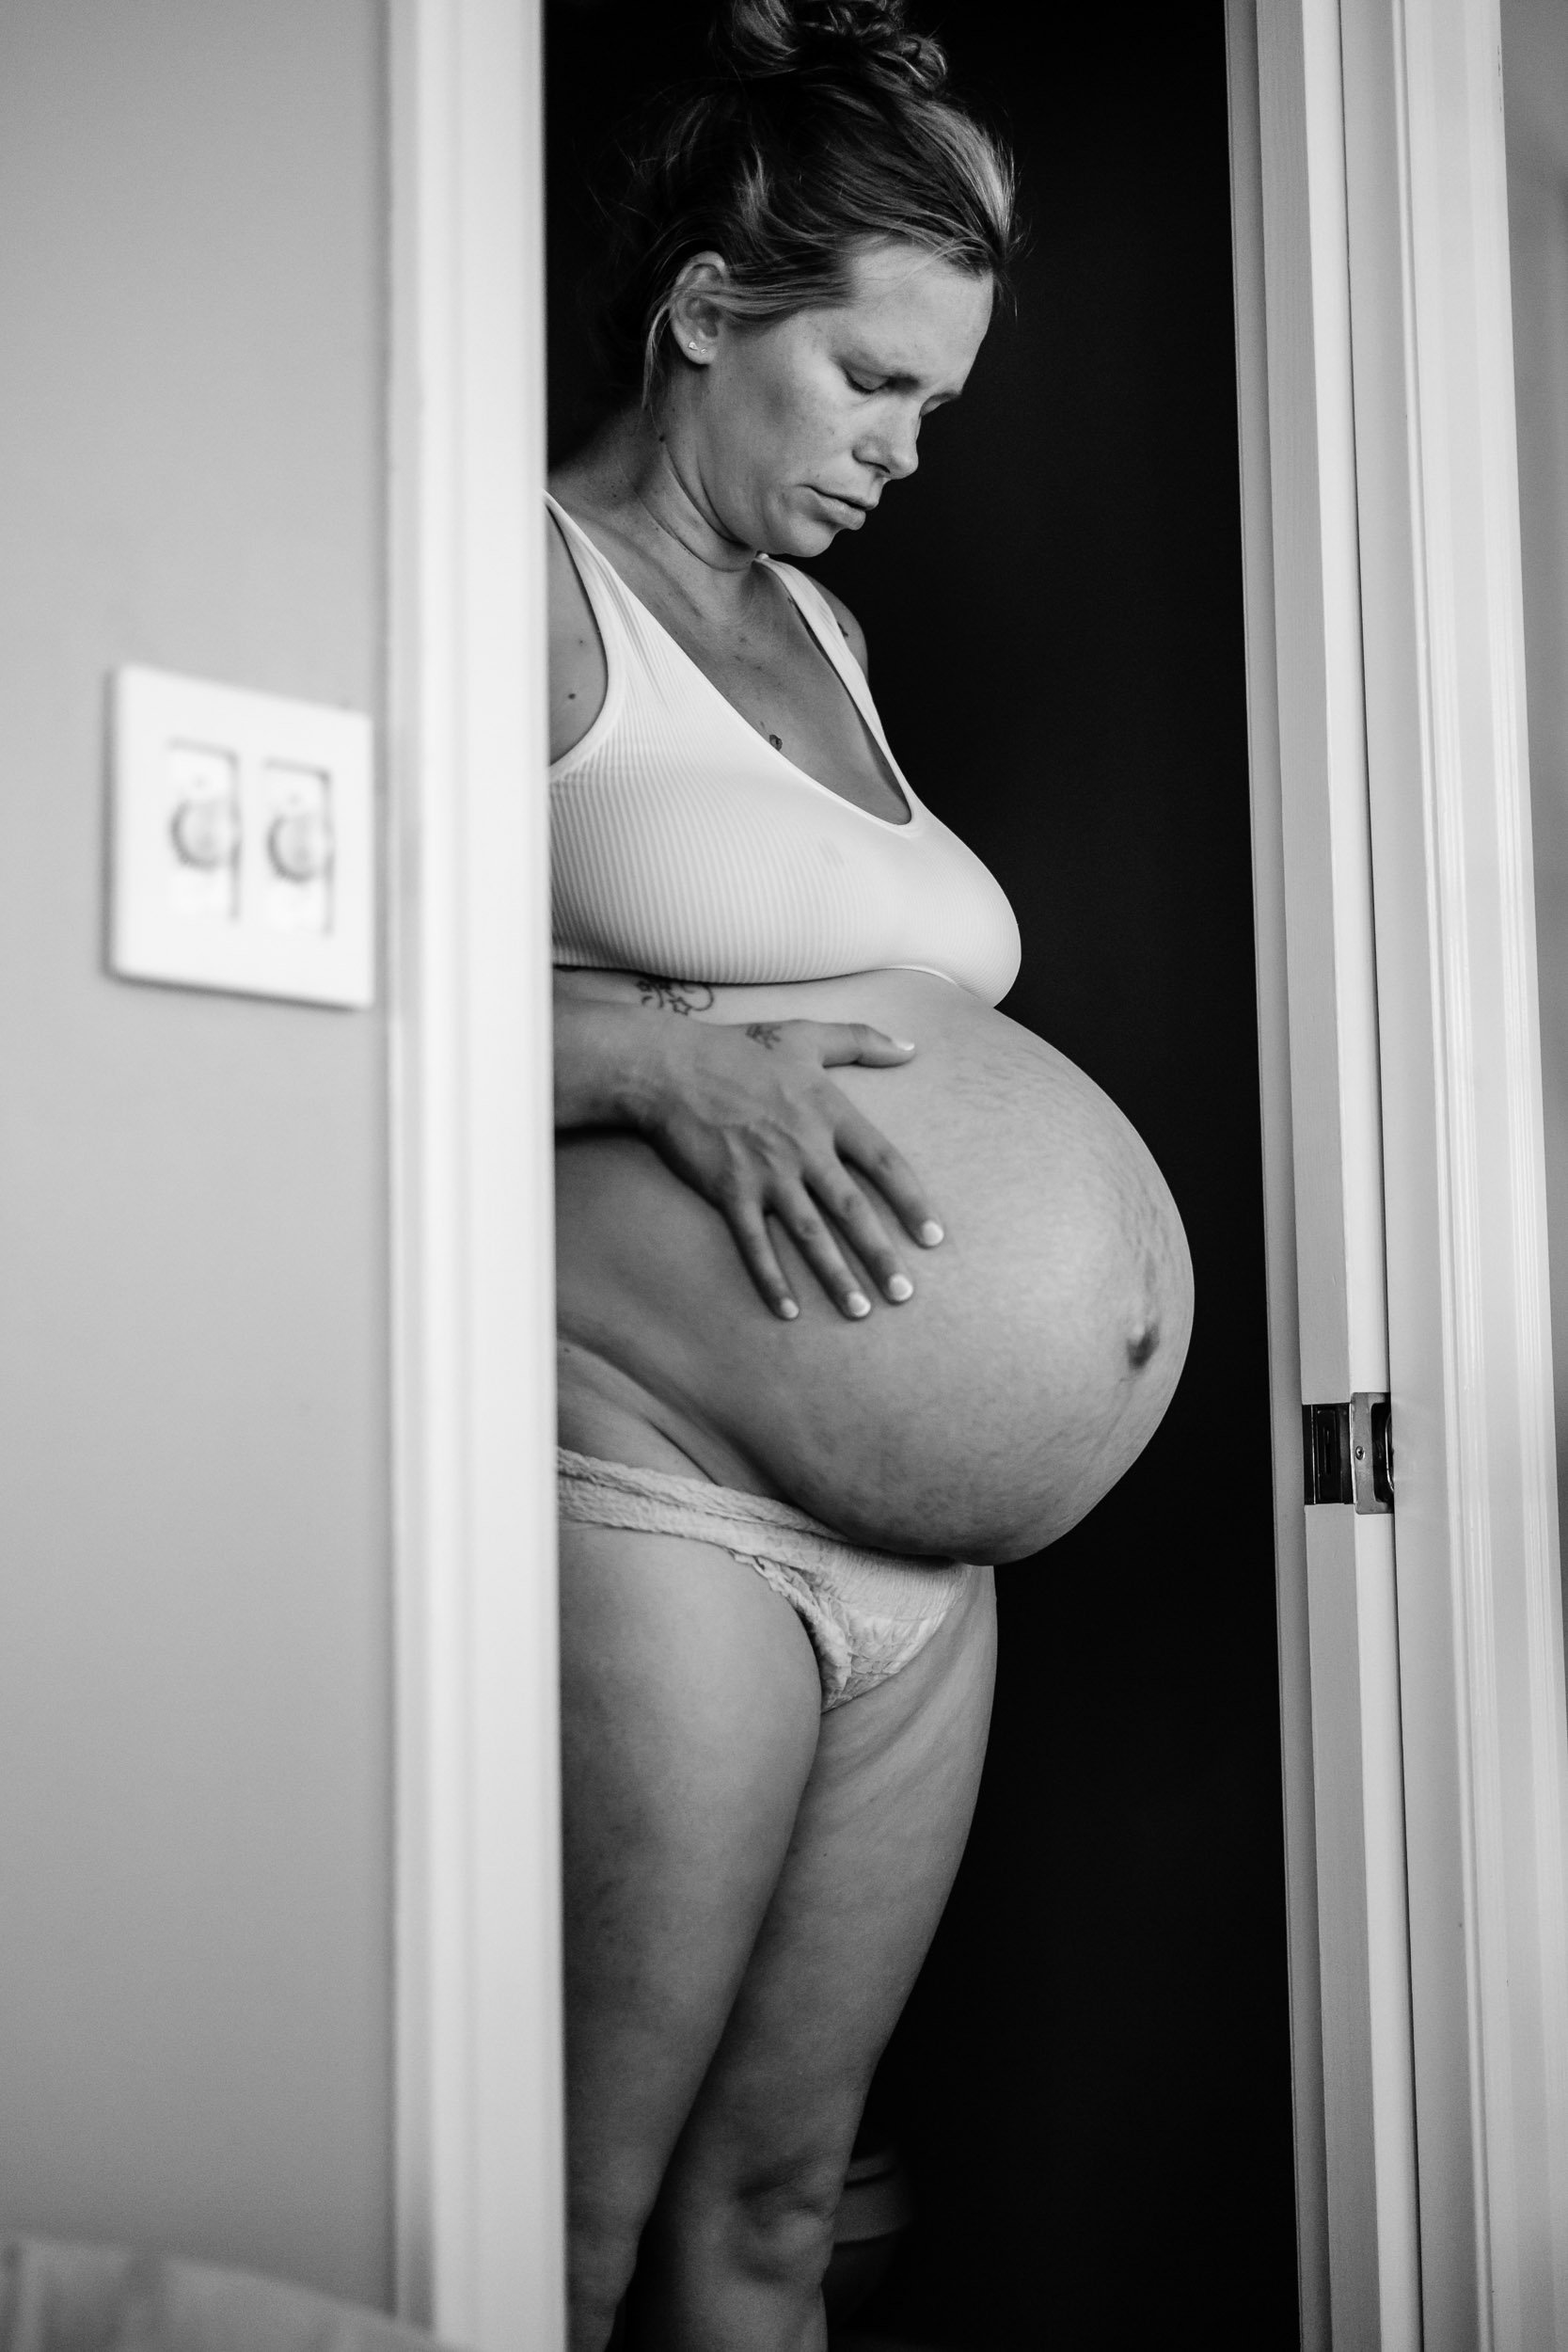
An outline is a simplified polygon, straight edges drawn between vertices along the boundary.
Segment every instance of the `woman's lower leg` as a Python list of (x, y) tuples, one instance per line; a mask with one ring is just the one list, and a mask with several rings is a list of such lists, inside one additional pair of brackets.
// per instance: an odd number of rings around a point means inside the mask
[(627, 2352), (821, 2352), (827, 2338), (820, 2286), (832, 2249), (832, 2228), (843, 2167), (832, 2169), (832, 2188), (786, 2187), (714, 2196), (700, 2212), (656, 2217), (644, 2240), (628, 2309)]

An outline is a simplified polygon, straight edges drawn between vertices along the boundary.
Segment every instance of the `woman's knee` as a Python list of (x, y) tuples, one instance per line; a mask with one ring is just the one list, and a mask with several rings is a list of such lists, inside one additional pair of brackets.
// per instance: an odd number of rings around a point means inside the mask
[(837, 2187), (827, 2200), (778, 2191), (758, 2195), (742, 2195), (721, 2218), (723, 2225), (723, 2248), (730, 2267), (742, 2278), (788, 2299), (806, 2298), (818, 2293), (832, 2255)]
[(681, 2265), (792, 2297), (816, 2292), (832, 2251), (833, 2231), (849, 2148), (835, 2137), (833, 2145), (762, 2165), (692, 2174), (669, 2182), (650, 2234), (664, 2253), (679, 2247)]

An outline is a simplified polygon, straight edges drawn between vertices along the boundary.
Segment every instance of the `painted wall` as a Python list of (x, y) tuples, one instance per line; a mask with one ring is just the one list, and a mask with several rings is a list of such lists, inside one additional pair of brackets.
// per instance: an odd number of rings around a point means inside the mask
[(1511, 249), (1523, 538), (1528, 721), (1547, 1142), (1552, 1300), (1560, 1493), (1568, 1526), (1568, 10), (1560, 0), (1502, 0)]
[(122, 984), (103, 971), (104, 679), (125, 660), (367, 708), (378, 696), (382, 345), (382, 36), (378, 0), (7, 0), (0, 48), (0, 2228), (145, 2242), (384, 2300), (389, 2282), (390, 1882), (383, 1033), (379, 1018)]

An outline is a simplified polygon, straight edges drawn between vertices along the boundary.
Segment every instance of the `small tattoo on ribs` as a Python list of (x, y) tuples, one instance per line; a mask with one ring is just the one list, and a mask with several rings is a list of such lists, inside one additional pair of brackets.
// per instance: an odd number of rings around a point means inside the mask
[(635, 979), (641, 1002), (645, 1008), (687, 1015), (710, 1009), (715, 1000), (713, 988), (705, 984), (669, 979), (640, 974)]

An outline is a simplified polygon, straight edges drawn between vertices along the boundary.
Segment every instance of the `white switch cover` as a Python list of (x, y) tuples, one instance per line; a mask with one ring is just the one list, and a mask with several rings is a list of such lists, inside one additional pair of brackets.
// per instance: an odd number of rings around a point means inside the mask
[(348, 1007), (369, 1007), (374, 996), (374, 850), (372, 723), (366, 715), (129, 666), (115, 674), (113, 701), (110, 968), (127, 977)]

